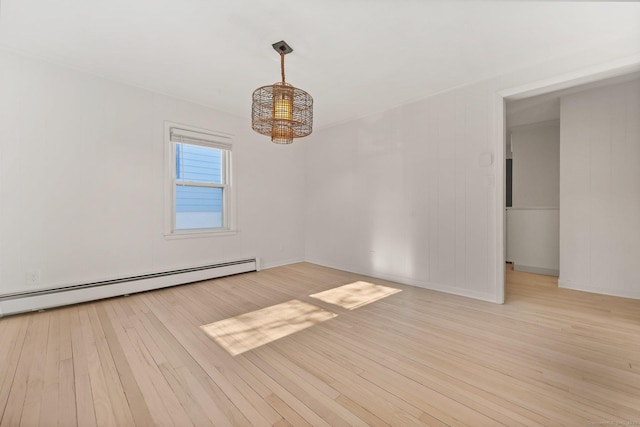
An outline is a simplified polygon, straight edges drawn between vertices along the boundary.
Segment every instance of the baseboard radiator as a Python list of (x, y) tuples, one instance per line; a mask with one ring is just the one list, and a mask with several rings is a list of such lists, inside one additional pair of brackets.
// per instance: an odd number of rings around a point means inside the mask
[(0, 317), (9, 315), (96, 300), (184, 284), (247, 272), (259, 270), (259, 263), (256, 257), (209, 265), (129, 277), (61, 287), (0, 295)]

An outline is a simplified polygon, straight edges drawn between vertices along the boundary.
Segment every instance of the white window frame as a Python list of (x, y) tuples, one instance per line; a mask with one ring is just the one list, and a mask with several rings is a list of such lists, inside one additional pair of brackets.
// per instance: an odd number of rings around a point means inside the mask
[[(207, 237), (232, 234), (236, 234), (235, 192), (233, 170), (233, 140), (232, 135), (168, 121), (164, 124), (165, 158), (165, 214), (164, 236), (169, 239), (178, 238), (188, 238)], [(222, 227), (218, 228), (190, 229), (176, 229), (176, 219), (175, 204), (177, 179), (176, 178), (176, 143), (181, 143), (219, 149), (222, 151), (222, 174), (224, 183), (220, 184), (196, 182), (179, 182), (183, 185), (223, 189), (222, 210)]]

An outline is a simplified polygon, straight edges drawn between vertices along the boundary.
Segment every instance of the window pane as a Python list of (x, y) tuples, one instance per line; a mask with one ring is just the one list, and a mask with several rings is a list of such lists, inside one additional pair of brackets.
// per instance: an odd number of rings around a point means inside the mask
[(223, 189), (217, 188), (200, 187), (177, 185), (176, 190), (175, 204), (176, 226), (176, 230), (214, 228), (221, 228), (223, 225), (222, 210), (222, 203)]
[(185, 181), (222, 184), (222, 150), (181, 143), (176, 144), (176, 177), (178, 181)]

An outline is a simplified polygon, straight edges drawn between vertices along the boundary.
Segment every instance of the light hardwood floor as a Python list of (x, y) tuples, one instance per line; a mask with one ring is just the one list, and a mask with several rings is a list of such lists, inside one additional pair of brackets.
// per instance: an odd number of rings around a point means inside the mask
[[(0, 319), (0, 425), (5, 426), (72, 426), (113, 425), (238, 426), (447, 425), (494, 426), (543, 425), (640, 425), (640, 301), (558, 289), (552, 277), (507, 271), (507, 304), (497, 305), (402, 285), (304, 263), (108, 300)], [(202, 331), (199, 326), (294, 299), (313, 304), (339, 316), (233, 358)], [(403, 291), (351, 311), (309, 297), (308, 295), (360, 280), (398, 288)]]

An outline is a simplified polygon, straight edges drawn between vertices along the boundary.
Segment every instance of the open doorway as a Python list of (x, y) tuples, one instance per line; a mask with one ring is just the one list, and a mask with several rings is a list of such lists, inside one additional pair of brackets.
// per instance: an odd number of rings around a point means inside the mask
[(506, 176), (507, 184), (506, 223), (506, 261), (511, 264), (514, 270), (554, 276), (559, 276), (559, 259), (560, 179), (560, 97), (556, 92), (518, 100), (507, 100), (505, 104), (506, 134)]
[[(547, 81), (503, 91), (497, 94), (496, 105), (498, 117), (504, 119), (498, 124), (500, 133), (497, 159), (503, 170), (499, 173), (503, 186), (503, 192), (498, 211), (498, 238), (502, 246), (498, 245), (498, 260), (502, 260), (501, 265), (497, 265), (499, 277), (503, 280), (496, 300), (504, 302), (504, 273), (505, 263), (508, 259), (509, 247), (507, 229), (508, 225), (506, 199), (506, 161), (511, 149), (510, 143), (512, 132), (508, 132), (506, 115), (509, 111), (510, 104), (521, 107), (521, 111), (537, 112), (554, 110), (541, 107), (546, 103), (554, 104), (556, 112), (563, 99), (571, 99), (573, 95), (582, 92), (588, 93), (610, 85), (617, 85), (640, 79), (639, 65), (636, 61), (622, 66), (612, 67), (605, 71), (591, 72), (586, 71), (580, 75), (559, 77), (553, 81)], [(542, 127), (563, 129), (562, 107), (560, 110), (560, 116), (556, 118), (541, 114), (534, 123), (519, 123), (521, 134), (536, 127)], [(558, 249), (558, 269), (550, 268), (537, 272), (560, 275), (560, 286), (570, 288), (586, 290), (582, 284), (575, 285), (569, 281), (562, 281), (562, 268), (563, 244), (557, 244)], [(559, 226), (560, 242), (564, 241), (562, 237), (562, 186), (560, 186), (559, 197), (557, 206), (527, 206), (535, 208), (556, 208)], [(572, 239), (570, 232), (564, 240), (565, 248), (580, 249), (581, 242), (568, 242)], [(567, 218), (581, 218), (574, 207), (565, 218), (565, 225)], [(572, 132), (571, 137), (575, 140), (578, 133), (574, 130), (581, 127), (572, 123)], [(616, 289), (608, 293), (605, 289), (602, 293), (620, 294)], [(560, 162), (559, 174), (562, 181), (562, 162)], [(564, 158), (573, 158), (574, 152), (569, 152), (570, 156)], [(560, 144), (560, 158), (562, 158), (562, 144)], [(517, 201), (513, 200), (512, 208)]]

